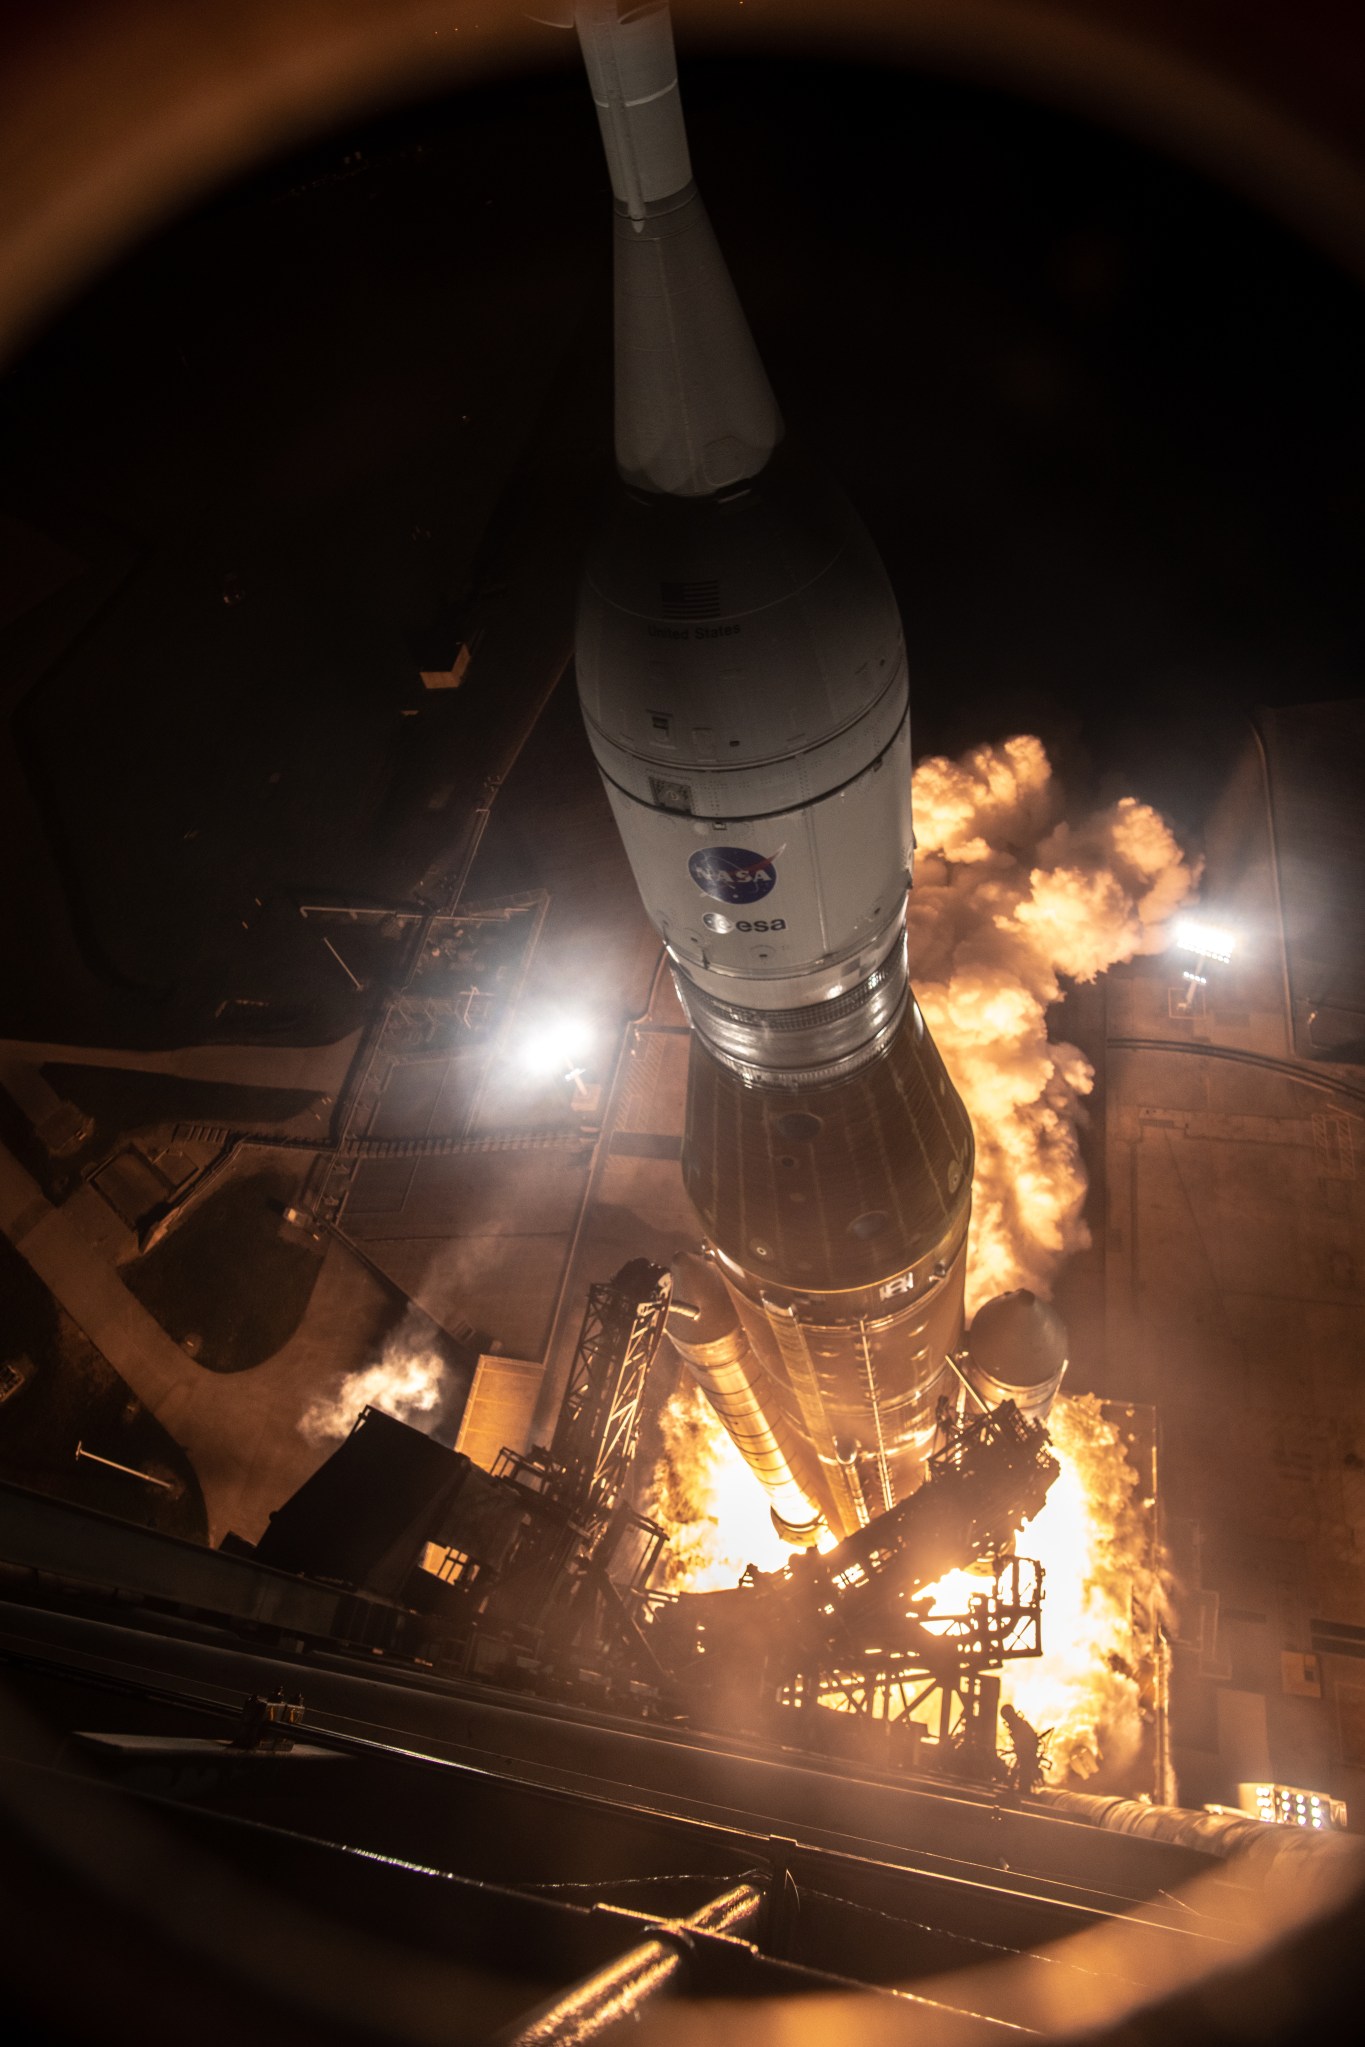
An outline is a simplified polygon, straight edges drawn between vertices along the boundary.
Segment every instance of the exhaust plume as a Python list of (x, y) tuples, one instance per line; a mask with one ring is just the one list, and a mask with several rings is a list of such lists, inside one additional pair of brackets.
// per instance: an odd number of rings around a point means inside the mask
[(734, 1588), (750, 1564), (763, 1571), (781, 1570), (791, 1558), (791, 1548), (775, 1533), (767, 1497), (694, 1380), (686, 1375), (661, 1412), (662, 1451), (651, 1478), (649, 1512), (665, 1526), (669, 1538), (655, 1580), (660, 1590), (699, 1592)]
[(1166, 1610), (1166, 1587), (1146, 1517), (1150, 1511), (1116, 1423), (1106, 1418), (1094, 1396), (1058, 1400), (1048, 1426), (1063, 1470), (1041, 1512), (1018, 1538), (1019, 1549), (1044, 1564), (1043, 1658), (1008, 1665), (1001, 1692), (1038, 1729), (1051, 1730), (1049, 1778), (1057, 1784), (1084, 1782), (1102, 1773), (1104, 1783), (1113, 1787), (1136, 1763), (1156, 1708), (1155, 1626)]
[(1114, 964), (1163, 949), (1168, 919), (1192, 895), (1197, 877), (1166, 822), (1149, 806), (1128, 796), (1075, 824), (1058, 820), (1059, 798), (1047, 753), (1038, 738), (1022, 736), (974, 749), (957, 761), (929, 758), (913, 774), (913, 795), (919, 853), (909, 912), (911, 976), (925, 1018), (974, 1125), (977, 1149), (967, 1283), (969, 1312), (1000, 1291), (1026, 1285), (1046, 1298), (1061, 1261), (1090, 1242), (1082, 1216), (1087, 1184), (1078, 1138), (1094, 1070), (1076, 1046), (1048, 1041), (1047, 1012), (1069, 982), (1088, 982)]
[[(1006, 1663), (1002, 1675), (1002, 1701), (1014, 1705), (1035, 1728), (1049, 1735), (1047, 1776), (1055, 1784), (1082, 1784), (1102, 1773), (1108, 1787), (1121, 1786), (1138, 1761), (1156, 1709), (1155, 1628), (1166, 1608), (1166, 1589), (1147, 1518), (1153, 1502), (1141, 1499), (1139, 1476), (1129, 1459), (1119, 1425), (1105, 1415), (1097, 1398), (1090, 1395), (1058, 1399), (1047, 1424), (1061, 1469), (1041, 1510), (1016, 1538), (1019, 1552), (1044, 1567), (1043, 1656)], [(981, 1581), (958, 1569), (931, 1588), (939, 1617), (961, 1613)]]

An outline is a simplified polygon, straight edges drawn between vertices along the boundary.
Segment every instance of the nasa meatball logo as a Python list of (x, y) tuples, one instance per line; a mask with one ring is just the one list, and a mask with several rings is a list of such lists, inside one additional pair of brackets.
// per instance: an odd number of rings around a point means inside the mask
[(689, 872), (697, 887), (717, 901), (737, 905), (752, 904), (767, 896), (775, 885), (777, 877), (773, 860), (749, 850), (722, 846), (708, 846), (693, 854), (688, 863)]

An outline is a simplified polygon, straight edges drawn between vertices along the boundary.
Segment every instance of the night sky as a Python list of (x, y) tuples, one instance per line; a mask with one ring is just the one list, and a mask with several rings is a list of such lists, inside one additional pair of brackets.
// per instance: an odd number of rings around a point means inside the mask
[[(272, 166), (165, 230), (73, 304), (12, 372), (0, 397), (0, 508), (65, 549), (80, 571), (21, 620), (11, 691), (23, 803), (8, 810), (12, 860), (33, 849), (36, 818), (57, 865), (8, 911), (11, 938), (45, 960), (7, 1025), (78, 1036), (98, 983), (121, 1030), (191, 988), (196, 1029), (240, 963), (225, 935), (283, 888), (409, 893), (451, 825), (427, 809), (434, 778), (454, 776), (467, 803), (508, 708), (468, 692), (419, 721), (399, 719), (433, 630), (497, 599), (568, 606), (580, 537), (609, 474), (609, 197), (590, 104), (568, 50), (555, 71), (357, 126)], [(1360, 288), (1274, 223), (1182, 167), (1055, 111), (931, 77), (796, 62), (687, 60), (682, 75), (697, 172), (789, 425), (842, 479), (880, 544), (905, 615), (917, 755), (1033, 729), (1049, 743), (1077, 807), (1126, 791), (1158, 802), (1195, 841), (1255, 707), (1355, 694), (1365, 638), (1365, 418), (1359, 373), (1365, 318)], [(53, 935), (56, 885), (72, 905), (89, 987)], [(31, 997), (46, 975), (55, 994), (40, 1016)]]

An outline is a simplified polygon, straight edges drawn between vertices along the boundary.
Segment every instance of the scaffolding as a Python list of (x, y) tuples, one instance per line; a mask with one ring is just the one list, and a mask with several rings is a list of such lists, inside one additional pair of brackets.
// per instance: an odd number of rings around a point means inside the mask
[[(836, 1715), (884, 1733), (897, 1722), (938, 1739), (944, 1759), (956, 1750), (964, 1767), (993, 1771), (1000, 1668), (1010, 1660), (1041, 1655), (1044, 1573), (1039, 1563), (1013, 1553), (1014, 1535), (1039, 1510), (1059, 1469), (1043, 1424), (1025, 1419), (1011, 1402), (966, 1419), (941, 1402), (940, 1440), (919, 1490), (821, 1556), (802, 1552), (781, 1574), (753, 1574), (733, 1592), (683, 1596), (657, 1613), (656, 1624), (671, 1667), (694, 1686), (700, 1718), (721, 1706), (766, 1727), (786, 1721), (796, 1739), (820, 1743)], [(961, 1608), (942, 1613), (933, 1588), (952, 1570), (971, 1574)]]

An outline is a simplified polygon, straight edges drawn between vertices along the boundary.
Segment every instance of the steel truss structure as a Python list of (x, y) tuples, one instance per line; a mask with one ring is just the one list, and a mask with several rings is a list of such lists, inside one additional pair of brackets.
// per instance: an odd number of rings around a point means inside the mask
[[(941, 1405), (940, 1442), (919, 1490), (821, 1556), (804, 1552), (781, 1574), (755, 1574), (734, 1592), (684, 1596), (654, 1616), (661, 1658), (685, 1686), (695, 1687), (698, 1724), (717, 1711), (772, 1733), (785, 1721), (793, 1739), (843, 1747), (857, 1733), (894, 1739), (908, 1756), (926, 1731), (935, 1733), (945, 1765), (995, 1775), (999, 1669), (1008, 1661), (1041, 1655), (1044, 1575), (1040, 1564), (1012, 1553), (1014, 1533), (1038, 1511), (1059, 1468), (1042, 1423), (1025, 1419), (1009, 1402), (968, 1419)], [(966, 1567), (980, 1575), (961, 1612), (938, 1614), (933, 1587), (947, 1572)]]
[(627, 1682), (642, 1682), (655, 1692), (668, 1682), (640, 1626), (639, 1607), (665, 1539), (662, 1529), (634, 1510), (629, 1491), (649, 1371), (661, 1341), (671, 1293), (669, 1272), (642, 1260), (633, 1260), (610, 1282), (592, 1285), (552, 1443), (523, 1455), (504, 1448), (494, 1466), (494, 1478), (518, 1490), (528, 1510), (524, 1531), (487, 1603), (471, 1654), (484, 1667), (505, 1657), (497, 1635), (519, 1655), (567, 1673), (595, 1653), (622, 1666)]
[(830, 1668), (797, 1677), (778, 1692), (781, 1706), (798, 1709), (812, 1705), (860, 1717), (863, 1721), (904, 1722), (905, 1747), (917, 1754), (921, 1731), (932, 1732), (942, 1751), (979, 1752), (988, 1764), (995, 1751), (995, 1723), (1000, 1691), (999, 1669), (1007, 1662), (1042, 1655), (1043, 1567), (1034, 1560), (1013, 1555), (998, 1561), (991, 1577), (969, 1596), (965, 1613), (931, 1616), (919, 1625), (945, 1646), (931, 1666), (921, 1649), (870, 1650), (855, 1666)]
[(659, 1345), (671, 1297), (671, 1279), (667, 1270), (637, 1259), (624, 1266), (611, 1283), (592, 1285), (548, 1458), (549, 1470), (565, 1501), (594, 1520), (610, 1517), (625, 1494), (635, 1455), (647, 1375)]

